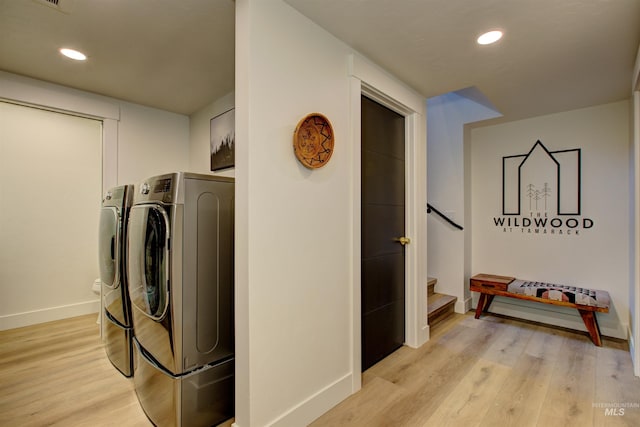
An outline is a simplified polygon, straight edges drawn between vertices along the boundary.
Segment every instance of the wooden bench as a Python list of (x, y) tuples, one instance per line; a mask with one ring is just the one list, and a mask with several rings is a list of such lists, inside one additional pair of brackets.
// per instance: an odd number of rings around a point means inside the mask
[(483, 274), (477, 274), (470, 279), (470, 291), (480, 292), (480, 297), (476, 308), (475, 319), (479, 318), (482, 312), (487, 312), (495, 296), (500, 296), (560, 306), (576, 308), (581, 316), (593, 343), (597, 346), (602, 346), (601, 335), (595, 312), (609, 313), (610, 296), (606, 291), (586, 289), (577, 287), (519, 280), (513, 277)]

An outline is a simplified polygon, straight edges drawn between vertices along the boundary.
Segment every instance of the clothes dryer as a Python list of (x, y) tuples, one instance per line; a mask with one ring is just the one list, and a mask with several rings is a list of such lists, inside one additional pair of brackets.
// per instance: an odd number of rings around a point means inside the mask
[(128, 377), (133, 374), (132, 353), (132, 338), (133, 334), (131, 308), (128, 293), (127, 278), (125, 265), (126, 259), (125, 252), (128, 217), (134, 190), (133, 185), (126, 185), (113, 188), (107, 191), (102, 203), (99, 227), (99, 264), (104, 324), (103, 330), (106, 353), (112, 364), (124, 375)]
[(154, 424), (164, 426), (211, 426), (233, 417), (234, 379), (233, 263), (234, 180), (230, 178), (184, 173), (175, 173), (147, 179), (140, 186), (130, 213), (128, 248), (128, 273), (135, 334), (134, 343), (134, 385), (141, 407)]

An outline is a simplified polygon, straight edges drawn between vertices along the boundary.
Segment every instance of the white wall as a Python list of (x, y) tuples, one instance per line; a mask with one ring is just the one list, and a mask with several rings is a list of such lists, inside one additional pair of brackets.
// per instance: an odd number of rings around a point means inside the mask
[[(102, 120), (102, 190), (121, 184), (137, 183), (150, 176), (177, 170), (187, 170), (189, 166), (189, 118), (184, 116), (117, 100), (0, 71), (0, 98), (54, 110)], [(94, 312), (99, 309), (99, 297), (91, 293), (91, 299), (78, 307), (77, 299), (69, 298), (62, 301), (58, 300), (59, 291), (53, 287), (43, 290), (42, 297), (46, 305), (38, 308), (38, 317), (17, 312), (11, 314), (10, 328)], [(28, 288), (21, 288), (21, 293), (12, 297), (22, 301), (29, 301), (32, 297)], [(89, 256), (94, 259), (97, 272), (97, 243), (86, 250), (95, 252)], [(94, 209), (99, 209), (102, 191), (97, 191)], [(64, 209), (69, 205), (60, 202), (57, 208)], [(67, 211), (67, 215), (72, 218), (75, 212)], [(15, 185), (25, 185), (20, 180), (16, 180)], [(20, 191), (30, 192), (27, 186)], [(89, 293), (92, 283), (87, 283)], [(84, 177), (76, 177), (79, 183)], [(73, 187), (77, 182), (70, 182)], [(18, 301), (17, 306), (24, 305)]]
[[(351, 234), (349, 210), (351, 177), (349, 150), (349, 87), (347, 73), (348, 48), (279, 0), (237, 1), (236, 96), (236, 245), (237, 355), (236, 426), (303, 425), (310, 420), (296, 420), (295, 410), (326, 388), (339, 387), (338, 394), (343, 399), (350, 391), (350, 357), (351, 289), (350, 276)], [(308, 170), (295, 159), (292, 144), (293, 131), (298, 121), (309, 112), (320, 112), (331, 120), (336, 138), (335, 150), (330, 162), (319, 170)]]
[(428, 201), (437, 209), (463, 227), (465, 231), (461, 231), (448, 224), (434, 213), (428, 216), (428, 276), (437, 278), (436, 292), (458, 297), (455, 312), (464, 313), (469, 309), (468, 277), (465, 277), (466, 264), (471, 262), (465, 259), (465, 235), (471, 234), (471, 225), (466, 216), (466, 191), (467, 171), (464, 166), (465, 149), (464, 145), (464, 128), (465, 124), (496, 117), (500, 115), (475, 88), (468, 89), (427, 99), (427, 145), (428, 173), (427, 186)]
[[(354, 340), (360, 320), (354, 316), (354, 306), (358, 305), (354, 282), (355, 259), (354, 198), (360, 195), (354, 184), (357, 175), (354, 142), (358, 129), (352, 123), (352, 103), (360, 104), (360, 86), (352, 86), (354, 78), (349, 75), (351, 49), (280, 0), (237, 0), (236, 16), (236, 386), (236, 425), (240, 427), (273, 425), (292, 426), (306, 425), (351, 393), (359, 382), (360, 372), (354, 366)], [(323, 113), (332, 123), (336, 140), (334, 153), (329, 163), (318, 170), (308, 170), (298, 162), (293, 151), (293, 132), (300, 118), (311, 112)], [(419, 163), (427, 155), (423, 148)], [(426, 135), (419, 133), (423, 146)], [(424, 99), (419, 108), (424, 111)]]
[(189, 117), (123, 101), (0, 71), (0, 99), (6, 99), (44, 108), (103, 120), (103, 189), (117, 185), (136, 183), (148, 177), (173, 171), (189, 169)]
[[(473, 214), (472, 273), (489, 273), (513, 276), (524, 279), (544, 281), (607, 290), (613, 299), (610, 314), (597, 314), (603, 334), (626, 339), (629, 319), (629, 238), (629, 101), (615, 103), (475, 129), (471, 132), (472, 204)], [(538, 139), (551, 151), (582, 148), (582, 209), (580, 218), (593, 219), (594, 227), (568, 235), (566, 227), (560, 227), (564, 234), (529, 234), (527, 229), (513, 227), (513, 232), (504, 232), (504, 227), (495, 226), (494, 218), (502, 215), (502, 157), (527, 153)], [(580, 317), (572, 310), (525, 302), (497, 299), (492, 306), (493, 311), (584, 330)]]
[(120, 108), (120, 119), (118, 123), (118, 184), (137, 184), (146, 178), (156, 175), (172, 172), (189, 170), (189, 117), (122, 101), (118, 103)]
[(99, 303), (90, 287), (98, 274), (98, 266), (94, 254), (96, 250), (102, 174), (102, 127), (99, 121), (12, 104), (0, 102), (0, 243), (0, 330), (22, 326), (28, 323), (45, 321), (71, 313), (82, 314), (88, 311), (98, 311)]
[(211, 172), (210, 167), (210, 123), (211, 119), (233, 108), (235, 104), (235, 91), (228, 94), (212, 102), (189, 117), (190, 124), (189, 151), (189, 170), (192, 172), (234, 177), (234, 169), (232, 168), (216, 172)]

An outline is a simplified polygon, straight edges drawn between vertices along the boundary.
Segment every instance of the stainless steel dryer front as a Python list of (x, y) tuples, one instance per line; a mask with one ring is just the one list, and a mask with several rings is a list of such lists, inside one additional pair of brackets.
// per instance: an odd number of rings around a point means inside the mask
[(141, 184), (130, 213), (128, 247), (128, 270), (135, 334), (134, 342), (135, 366), (134, 380), (136, 392), (142, 408), (153, 423), (162, 426), (207, 426), (219, 423), (233, 416), (234, 360), (233, 287), (233, 231), (234, 181), (230, 178), (184, 173), (176, 173), (150, 178)]
[(134, 189), (133, 185), (124, 185), (108, 190), (103, 201), (100, 217), (99, 234), (99, 263), (102, 299), (104, 308), (104, 325), (103, 329), (106, 353), (112, 364), (124, 375), (128, 377), (133, 374), (132, 355), (132, 338), (133, 334), (131, 308), (128, 293), (127, 278), (125, 264), (125, 251), (128, 216), (132, 201)]

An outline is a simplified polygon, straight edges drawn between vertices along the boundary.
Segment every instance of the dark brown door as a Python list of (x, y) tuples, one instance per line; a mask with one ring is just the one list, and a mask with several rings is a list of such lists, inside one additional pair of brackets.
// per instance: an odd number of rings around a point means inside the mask
[(397, 239), (404, 236), (405, 224), (405, 120), (403, 116), (367, 98), (362, 96), (361, 116), (362, 154), (362, 187), (361, 191), (362, 233), (362, 280), (361, 284), (362, 306), (362, 370), (365, 370), (403, 345), (405, 337), (405, 265), (404, 248)]

